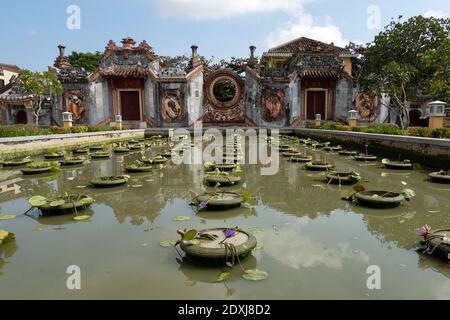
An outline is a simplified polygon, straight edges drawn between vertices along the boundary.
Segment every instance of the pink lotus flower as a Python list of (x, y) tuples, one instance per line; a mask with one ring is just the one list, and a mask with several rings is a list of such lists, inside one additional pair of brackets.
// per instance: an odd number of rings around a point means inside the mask
[(429, 234), (429, 233), (431, 229), (429, 226), (430, 225), (425, 224), (427, 225), (422, 226), (419, 230), (419, 234), (420, 236), (424, 236), (424, 237)]

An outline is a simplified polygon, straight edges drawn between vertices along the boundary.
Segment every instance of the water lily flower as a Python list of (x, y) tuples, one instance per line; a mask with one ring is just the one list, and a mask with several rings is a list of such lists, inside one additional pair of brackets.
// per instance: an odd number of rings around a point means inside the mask
[(204, 209), (208, 206), (207, 205), (205, 202), (201, 202), (199, 205), (199, 209), (203, 210)]
[(422, 226), (419, 230), (419, 234), (420, 236), (424, 236), (428, 235), (431, 229), (429, 226), (430, 225), (425, 224), (427, 225)]
[(226, 238), (231, 238), (235, 236), (235, 231), (231, 229), (228, 229), (224, 231), (224, 234)]

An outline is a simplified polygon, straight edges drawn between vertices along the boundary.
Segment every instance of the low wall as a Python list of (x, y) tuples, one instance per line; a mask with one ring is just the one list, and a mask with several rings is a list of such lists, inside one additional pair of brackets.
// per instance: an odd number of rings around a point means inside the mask
[(386, 157), (395, 160), (400, 158), (410, 160), (428, 167), (440, 169), (450, 169), (450, 139), (440, 139), (417, 137), (377, 134), (352, 132), (323, 130), (315, 129), (302, 129), (289, 129), (281, 130), (280, 133), (291, 134), (301, 137), (321, 140), (322, 141), (329, 141), (335, 144), (339, 144), (346, 148), (365, 152), (365, 145), (368, 145), (369, 153), (382, 157)]
[(117, 131), (99, 132), (72, 134), (45, 135), (43, 136), (32, 136), (8, 138), (0, 138), (0, 158), (4, 159), (8, 159), (30, 155), (36, 155), (44, 153), (47, 149), (67, 149), (75, 147), (79, 145), (83, 146), (101, 143), (106, 143), (119, 141), (144, 136), (144, 129), (139, 130), (131, 130)]

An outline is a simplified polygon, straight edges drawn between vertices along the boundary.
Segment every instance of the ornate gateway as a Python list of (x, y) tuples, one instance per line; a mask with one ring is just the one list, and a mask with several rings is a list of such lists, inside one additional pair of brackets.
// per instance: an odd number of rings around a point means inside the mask
[(208, 124), (221, 124), (225, 125), (240, 124), (245, 122), (244, 86), (242, 79), (238, 74), (230, 70), (219, 70), (212, 73), (206, 80), (205, 87), (207, 102), (204, 108), (203, 119), (203, 123)]

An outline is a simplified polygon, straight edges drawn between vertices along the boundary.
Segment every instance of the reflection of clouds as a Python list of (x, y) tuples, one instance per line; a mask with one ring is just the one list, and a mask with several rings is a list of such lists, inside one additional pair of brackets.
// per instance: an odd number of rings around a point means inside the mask
[(278, 235), (272, 233), (266, 235), (264, 239), (264, 247), (263, 251), (283, 264), (296, 269), (315, 267), (323, 265), (329, 268), (340, 269), (343, 267), (344, 260), (354, 260), (358, 262), (369, 262), (369, 255), (364, 252), (354, 252), (351, 247), (350, 243), (339, 243), (333, 246), (328, 246), (309, 236), (302, 234), (302, 230), (298, 228), (281, 228)]
[(450, 284), (448, 281), (437, 286), (435, 295), (436, 299), (443, 300), (450, 300)]

